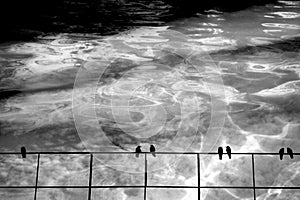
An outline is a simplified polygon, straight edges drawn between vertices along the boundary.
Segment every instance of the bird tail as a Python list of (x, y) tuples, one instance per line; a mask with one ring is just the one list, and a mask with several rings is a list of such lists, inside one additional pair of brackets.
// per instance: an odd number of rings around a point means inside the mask
[(230, 160), (231, 158), (231, 153), (228, 153), (228, 156)]

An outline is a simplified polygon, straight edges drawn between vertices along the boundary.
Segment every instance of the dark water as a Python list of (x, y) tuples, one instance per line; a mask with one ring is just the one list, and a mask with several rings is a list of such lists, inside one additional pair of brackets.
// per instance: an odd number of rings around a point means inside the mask
[[(171, 20), (160, 25), (137, 27), (111, 35), (88, 33), (75, 33), (71, 26), (72, 33), (63, 32), (37, 36), (36, 40), (3, 43), (0, 47), (0, 88), (2, 92), (0, 103), (0, 151), (18, 151), (23, 144), (31, 151), (133, 151), (139, 143), (146, 151), (151, 143), (160, 151), (215, 151), (217, 147), (230, 145), (233, 152), (277, 152), (280, 148), (289, 146), (296, 152), (300, 152), (299, 134), (300, 130), (299, 78), (300, 70), (300, 1), (281, 1), (275, 4), (256, 6), (233, 12), (221, 12), (217, 10), (207, 10), (190, 17)], [(201, 156), (201, 185), (252, 186), (251, 156), (235, 155), (231, 160), (225, 159), (220, 161), (214, 156)], [(196, 158), (192, 156), (159, 155), (148, 159), (148, 185), (197, 186)], [(39, 185), (84, 185), (88, 184), (89, 160), (88, 155), (51, 156), (41, 155)], [(144, 159), (137, 159), (133, 156), (101, 155), (95, 156), (93, 184), (98, 186), (105, 185), (138, 185), (143, 183)], [(278, 156), (257, 156), (255, 160), (256, 186), (300, 186), (299, 178), (300, 164), (298, 155), (292, 160), (286, 156), (280, 163)], [(35, 185), (36, 155), (31, 155), (24, 161), (18, 156), (1, 155), (0, 160), (0, 185)], [(224, 190), (202, 189), (201, 198), (207, 200), (253, 199), (253, 191), (249, 189), (228, 189)], [(143, 189), (92, 189), (93, 199), (143, 199)], [(197, 199), (197, 189), (147, 189), (148, 199)], [(87, 189), (38, 189), (38, 199), (87, 199)], [(255, 199), (299, 199), (299, 190), (257, 189)], [(34, 191), (30, 189), (10, 190), (0, 188), (0, 199), (32, 199)]]
[(0, 41), (3, 42), (13, 40), (29, 40), (39, 35), (51, 33), (91, 33), (99, 35), (106, 35), (115, 34), (134, 27), (145, 26), (159, 26), (165, 23), (179, 18), (192, 16), (199, 12), (203, 12), (210, 9), (216, 9), (220, 11), (234, 11), (244, 9), (250, 6), (268, 3), (277, 1), (275, 0), (246, 0), (242, 2), (238, 2), (235, 0), (227, 0), (226, 2), (218, 0), (204, 1), (194, 1), (196, 0), (180, 1), (156, 0), (150, 2), (146, 0), (79, 0), (75, 1), (67, 0), (46, 0), (42, 1), (36, 0), (18, 1), (14, 0), (12, 1), (0, 2), (1, 11), (0, 16), (2, 20), (0, 24), (2, 30), (0, 34)]

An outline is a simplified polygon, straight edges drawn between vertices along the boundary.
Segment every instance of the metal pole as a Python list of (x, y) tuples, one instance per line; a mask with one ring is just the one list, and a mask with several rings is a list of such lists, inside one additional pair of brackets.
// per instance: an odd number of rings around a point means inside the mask
[(88, 196), (88, 200), (91, 200), (91, 193), (92, 179), (92, 175), (93, 161), (93, 154), (90, 154), (90, 166), (89, 181), (89, 187)]
[(39, 171), (40, 159), (40, 154), (38, 154), (37, 163), (36, 179), (35, 187), (34, 200), (38, 199), (37, 198), (37, 194), (38, 182)]
[(254, 200), (256, 200), (256, 193), (255, 188), (256, 190), (255, 183), (255, 169), (254, 165), (255, 167), (254, 162), (254, 154), (252, 154), (252, 172), (253, 184), (253, 188)]
[(201, 167), (200, 162), (200, 156), (201, 155), (197, 154), (197, 169), (198, 183), (198, 200), (200, 200), (201, 196), (200, 185), (200, 177), (201, 179), (200, 172), (200, 165)]
[(145, 153), (145, 175), (144, 190), (144, 200), (148, 199), (147, 198), (147, 194), (146, 196), (147, 190), (147, 153)]

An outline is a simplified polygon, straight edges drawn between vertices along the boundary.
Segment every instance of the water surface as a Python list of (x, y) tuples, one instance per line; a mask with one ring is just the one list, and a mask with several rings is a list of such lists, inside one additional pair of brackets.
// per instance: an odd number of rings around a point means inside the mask
[[(210, 10), (194, 17), (173, 21), (163, 26), (137, 28), (109, 36), (102, 36), (91, 34), (62, 34), (43, 36), (32, 42), (3, 43), (0, 48), (1, 77), (0, 88), (7, 98), (1, 98), (0, 109), (0, 151), (19, 151), (20, 147), (25, 145), (29, 151), (133, 151), (139, 143), (147, 151), (150, 144), (155, 144), (159, 151), (216, 151), (217, 147), (230, 145), (233, 152), (276, 152), (282, 147), (291, 147), (295, 152), (299, 152), (300, 110), (299, 92), (300, 54), (299, 50), (300, 16), (298, 1), (282, 1), (274, 5), (252, 7), (242, 11), (227, 13)], [(133, 155), (98, 155), (94, 164), (93, 185), (143, 185), (144, 159), (136, 159)], [(220, 161), (214, 156), (204, 156), (201, 160), (201, 185), (252, 186), (251, 156), (236, 156), (229, 160)], [(39, 185), (87, 185), (89, 155), (53, 156), (42, 155), (39, 181)], [(197, 186), (196, 158), (192, 156), (176, 156), (159, 155), (148, 160), (149, 170), (148, 185), (158, 185)], [(277, 156), (258, 156), (256, 160), (256, 186), (299, 186), (299, 156), (292, 160), (287, 157), (280, 163)], [(33, 155), (24, 160), (10, 156), (1, 156), (0, 185), (35, 185), (34, 173), (37, 157)], [(92, 199), (143, 199), (143, 189), (94, 189)], [(148, 199), (197, 199), (197, 189), (147, 189)], [(88, 194), (86, 189), (38, 189), (38, 199), (85, 199)], [(202, 189), (202, 199), (253, 199), (253, 190), (229, 189), (224, 190)], [(291, 199), (300, 195), (296, 189), (284, 191), (261, 189), (256, 192), (257, 199)], [(32, 199), (33, 190), (13, 190), (1, 189), (1, 199)]]

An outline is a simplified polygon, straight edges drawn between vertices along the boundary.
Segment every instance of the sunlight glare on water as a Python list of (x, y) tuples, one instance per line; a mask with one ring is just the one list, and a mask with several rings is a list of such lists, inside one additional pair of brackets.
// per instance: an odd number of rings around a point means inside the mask
[[(211, 10), (194, 17), (176, 20), (159, 27), (141, 27), (109, 36), (99, 36), (91, 34), (61, 34), (44, 36), (33, 42), (20, 42), (0, 44), (0, 91), (11, 91), (12, 97), (0, 100), (0, 151), (18, 151), (20, 147), (25, 145), (29, 151), (81, 151), (86, 150), (109, 151), (133, 151), (139, 143), (146, 149), (154, 143), (159, 151), (195, 151), (217, 149), (214, 147), (230, 145), (234, 152), (277, 152), (280, 147), (290, 146), (296, 152), (300, 151), (299, 135), (300, 125), (300, 81), (300, 5), (299, 1), (281, 1), (274, 5), (252, 7), (238, 12), (224, 13)], [(193, 156), (158, 155), (155, 159), (149, 157), (149, 185), (197, 186), (196, 161)], [(134, 156), (102, 155), (95, 160), (93, 180), (95, 185), (143, 185), (143, 159), (138, 161)], [(252, 186), (250, 156), (237, 156), (231, 160), (221, 162), (211, 155), (201, 158), (201, 181), (203, 185)], [(41, 185), (78, 185), (87, 184), (89, 156), (41, 156)], [(299, 158), (277, 162), (277, 157), (260, 156), (255, 163), (257, 186), (299, 186)], [(36, 157), (31, 157), (24, 161), (6, 156), (0, 156), (0, 185), (16, 185), (33, 184)], [(148, 199), (197, 199), (197, 189), (148, 189)], [(202, 199), (254, 199), (252, 190), (230, 189), (224, 190), (202, 189)], [(86, 189), (39, 189), (38, 199), (84, 199), (88, 193)], [(105, 196), (109, 199), (143, 199), (143, 189), (98, 189), (93, 191), (93, 197)], [(257, 192), (257, 199), (287, 199), (291, 196), (299, 195), (299, 191), (278, 192), (273, 190), (262, 189)], [(0, 200), (32, 199), (32, 189), (13, 191), (0, 189)], [(79, 71), (86, 75), (78, 79), (73, 90), (74, 82)], [(232, 173), (224, 169), (233, 168)]]

